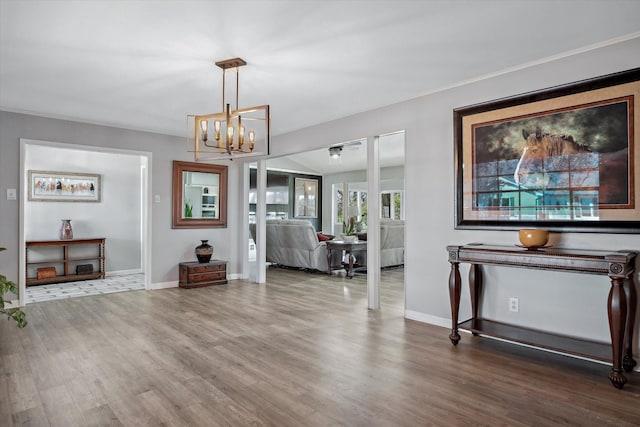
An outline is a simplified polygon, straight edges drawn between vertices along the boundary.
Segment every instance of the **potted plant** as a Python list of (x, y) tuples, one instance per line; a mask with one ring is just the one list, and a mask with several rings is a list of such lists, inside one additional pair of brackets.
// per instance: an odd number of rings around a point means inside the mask
[(343, 241), (348, 242), (346, 243), (351, 243), (355, 242), (357, 238), (355, 234), (358, 223), (352, 215), (347, 222), (343, 222), (343, 226), (342, 237)]
[[(16, 321), (18, 328), (22, 328), (27, 325), (26, 314), (19, 307), (13, 308), (5, 309), (5, 302), (4, 295), (9, 292), (11, 292), (17, 295), (18, 293), (18, 289), (17, 285), (13, 282), (7, 279), (4, 275), (0, 274), (0, 314), (7, 315), (8, 319), (12, 319)], [(6, 249), (0, 247), (0, 251), (4, 251)]]

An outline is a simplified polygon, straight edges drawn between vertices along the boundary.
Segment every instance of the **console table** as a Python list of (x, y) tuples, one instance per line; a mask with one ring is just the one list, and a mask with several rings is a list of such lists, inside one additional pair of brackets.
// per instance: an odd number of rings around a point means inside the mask
[[(332, 270), (342, 269), (346, 267), (347, 278), (352, 279), (354, 272), (354, 258), (351, 253), (358, 252), (366, 252), (367, 248), (367, 241), (362, 241), (348, 242), (337, 240), (330, 240), (325, 242), (327, 250), (328, 274), (331, 275)], [(339, 266), (332, 266), (332, 255), (335, 250), (340, 251), (345, 251), (348, 257), (349, 262)]]
[[(94, 279), (105, 277), (105, 238), (91, 238), (87, 239), (54, 240), (40, 241), (27, 241), (25, 250), (26, 278), (26, 286)], [(29, 269), (39, 266), (61, 265), (62, 274), (59, 276), (60, 269), (58, 268), (54, 277), (41, 278), (33, 277), (29, 277)], [(46, 248), (48, 247), (58, 247), (62, 249), (60, 255), (54, 258), (33, 260), (30, 260), (30, 251), (40, 248)], [(93, 246), (97, 245), (97, 251), (96, 255), (78, 255), (72, 256), (69, 248), (83, 246)], [(98, 271), (87, 273), (73, 273), (72, 267), (84, 262), (96, 263), (98, 267)]]
[[(576, 355), (612, 363), (612, 370), (609, 376), (611, 383), (617, 388), (622, 388), (627, 380), (623, 371), (631, 371), (636, 364), (632, 354), (633, 332), (637, 302), (637, 295), (633, 278), (638, 251), (628, 251), (577, 250), (560, 248), (545, 248), (534, 250), (512, 246), (497, 246), (475, 243), (461, 246), (447, 246), (451, 268), (449, 280), (449, 287), (452, 321), (452, 329), (449, 338), (455, 346), (460, 340), (459, 329), (520, 343), (567, 354)], [(609, 323), (611, 334), (611, 345), (562, 336), (485, 319), (480, 316), (480, 305), (483, 281), (481, 268), (482, 264), (533, 269), (559, 271), (608, 276), (611, 282), (607, 305)], [(461, 290), (460, 263), (470, 263), (469, 281), (472, 315), (471, 319), (458, 323), (458, 316)]]

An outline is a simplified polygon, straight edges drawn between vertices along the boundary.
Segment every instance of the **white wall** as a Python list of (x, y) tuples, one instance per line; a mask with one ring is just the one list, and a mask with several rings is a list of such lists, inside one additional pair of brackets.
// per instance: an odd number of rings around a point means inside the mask
[[(615, 44), (579, 53), (428, 95), (405, 102), (316, 126), (274, 138), (273, 155), (285, 155), (292, 146), (299, 150), (302, 143), (309, 150), (344, 141), (405, 129), (406, 215), (405, 291), (407, 316), (420, 320), (444, 324), (451, 322), (447, 281), (450, 269), (445, 245), (484, 242), (510, 245), (518, 242), (516, 231), (454, 230), (454, 180), (453, 109), (465, 106), (629, 69), (640, 66), (640, 37)], [(485, 296), (482, 309), (487, 317), (542, 329), (603, 341), (609, 341), (607, 315), (607, 295), (610, 287), (607, 278), (563, 273), (525, 272), (521, 269), (485, 268), (486, 280)], [(573, 248), (640, 249), (640, 235), (624, 235), (577, 233), (553, 235), (553, 245)], [(463, 286), (462, 319), (470, 316), (467, 287)], [(519, 297), (520, 313), (508, 312), (508, 297)], [(639, 330), (636, 326), (635, 351), (637, 355)]]
[(26, 201), (24, 214), (25, 240), (54, 240), (59, 238), (61, 219), (71, 219), (74, 234), (74, 238), (106, 237), (106, 251), (105, 271), (141, 270), (141, 159), (139, 155), (130, 155), (71, 149), (27, 143), (25, 155), (25, 170), (54, 171), (101, 174), (101, 202), (58, 202)]

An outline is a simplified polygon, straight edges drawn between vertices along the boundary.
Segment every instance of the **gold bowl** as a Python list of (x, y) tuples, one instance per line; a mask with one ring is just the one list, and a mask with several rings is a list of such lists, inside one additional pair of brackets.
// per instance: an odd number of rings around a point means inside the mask
[(549, 237), (549, 231), (544, 229), (523, 229), (519, 231), (519, 240), (523, 246), (529, 248), (542, 247), (546, 245), (548, 241)]

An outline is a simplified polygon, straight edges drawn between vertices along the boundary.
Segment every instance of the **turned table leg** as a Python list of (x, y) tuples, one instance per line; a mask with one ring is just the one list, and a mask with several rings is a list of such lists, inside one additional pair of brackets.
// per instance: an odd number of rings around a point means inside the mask
[(350, 280), (353, 276), (354, 260), (354, 258), (351, 253), (351, 250), (347, 250), (346, 253), (348, 257), (349, 262), (348, 265), (347, 276)]
[(451, 270), (449, 278), (449, 288), (451, 309), (452, 325), (451, 333), (449, 337), (451, 341), (456, 346), (460, 339), (458, 331), (458, 317), (460, 300), (461, 290), (461, 278), (459, 270), (459, 263), (455, 262), (451, 262)]
[(609, 376), (610, 380), (615, 387), (619, 389), (623, 387), (627, 380), (623, 373), (622, 358), (623, 360), (623, 349), (625, 330), (625, 325), (627, 321), (627, 301), (623, 284), (624, 280), (620, 278), (611, 278), (611, 287), (608, 299), (608, 313), (612, 347), (612, 370)]
[(626, 298), (627, 306), (627, 312), (625, 333), (624, 340), (623, 363), (623, 368), (626, 372), (630, 372), (638, 363), (633, 359), (632, 347), (633, 341), (633, 333), (635, 322), (635, 318), (637, 303), (637, 295), (634, 282), (632, 278), (629, 278), (623, 281), (623, 287)]
[(479, 315), (479, 305), (480, 305), (483, 281), (482, 271), (479, 264), (471, 264), (469, 272), (469, 287), (470, 291), (471, 303), (472, 315), (473, 319), (477, 319)]

